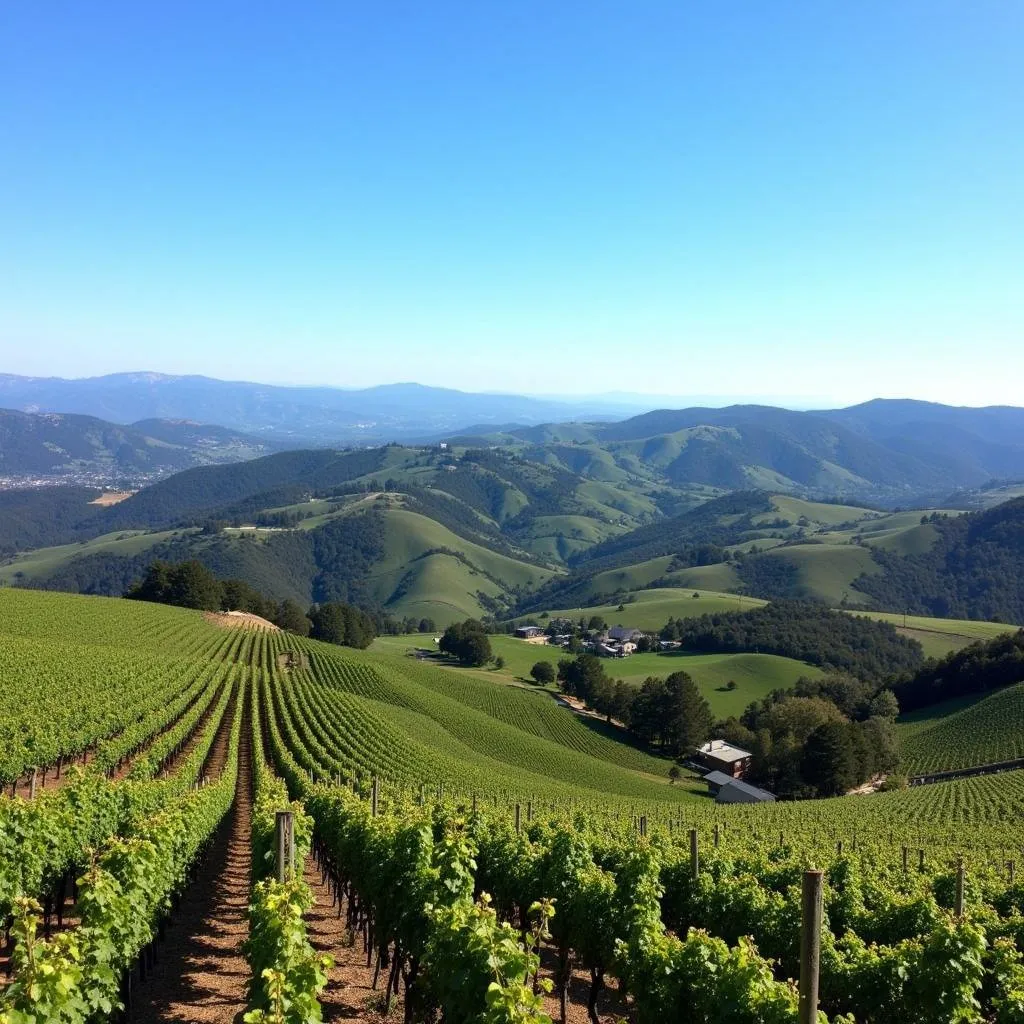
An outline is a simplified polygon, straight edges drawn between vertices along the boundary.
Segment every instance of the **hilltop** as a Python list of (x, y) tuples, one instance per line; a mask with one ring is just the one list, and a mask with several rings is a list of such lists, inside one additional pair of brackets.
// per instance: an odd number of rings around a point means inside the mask
[[(512, 616), (620, 605), (661, 597), (667, 612), (691, 592), (816, 600), (834, 607), (1020, 621), (1024, 616), (1012, 584), (1024, 503), (1016, 500), (982, 513), (936, 508), (897, 512), (756, 490), (724, 492), (704, 485), (671, 486), (652, 472), (617, 479), (608, 462), (538, 461), (523, 449), (441, 445), (282, 452), (244, 462), (188, 469), (107, 507), (95, 504), (97, 490), (66, 488), (0, 492), (0, 550), (9, 554), (0, 581), (118, 595), (155, 559), (199, 559), (221, 576), (243, 579), (270, 596), (306, 602), (339, 599), (443, 624), (472, 615)], [(972, 564), (1007, 583), (990, 586), (982, 601), (967, 569)], [(927, 594), (958, 594), (941, 610)]]

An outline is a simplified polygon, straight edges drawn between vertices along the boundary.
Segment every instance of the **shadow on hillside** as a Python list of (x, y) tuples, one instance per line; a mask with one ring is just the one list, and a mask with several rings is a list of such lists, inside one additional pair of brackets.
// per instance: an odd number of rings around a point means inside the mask
[(623, 728), (591, 716), (576, 714), (577, 720), (592, 731), (605, 738), (610, 739), (664, 761), (668, 764), (672, 763), (672, 759), (662, 754)]

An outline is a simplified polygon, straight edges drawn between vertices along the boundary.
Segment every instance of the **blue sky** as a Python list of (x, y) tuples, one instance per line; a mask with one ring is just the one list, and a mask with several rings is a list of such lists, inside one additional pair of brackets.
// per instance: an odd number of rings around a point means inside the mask
[(77, 3), (42, 0), (0, 10), (0, 371), (73, 376), (132, 369), (347, 386), (407, 380), (472, 389), (556, 393), (633, 392), (859, 400), (878, 395), (920, 397), (963, 404), (1020, 403), (1024, 362), (1024, 5), (1004, 0), (809, 2), (451, 3)]

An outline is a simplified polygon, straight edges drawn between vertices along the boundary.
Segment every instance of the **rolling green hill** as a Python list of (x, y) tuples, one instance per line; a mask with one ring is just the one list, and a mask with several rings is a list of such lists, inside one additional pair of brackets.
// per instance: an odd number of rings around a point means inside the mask
[[(676, 671), (686, 671), (696, 682), (717, 717), (738, 716), (748, 704), (765, 696), (774, 689), (791, 687), (801, 676), (818, 677), (821, 670), (793, 659), (765, 654), (721, 654), (693, 655), (674, 653), (670, 654), (638, 654), (606, 662), (605, 669), (611, 677), (639, 687), (649, 675), (663, 678)], [(501, 684), (538, 693), (546, 692), (529, 679), (530, 668), (539, 661), (546, 661), (554, 666), (567, 655), (559, 648), (529, 643), (506, 635), (490, 636), (493, 652), (504, 660), (503, 668), (465, 668), (445, 663), (447, 671), (459, 676), (466, 676), (495, 685)], [(371, 650), (394, 655), (407, 654), (416, 649), (436, 650), (432, 635), (377, 637)], [(726, 689), (729, 682), (737, 683), (735, 689)], [(558, 691), (552, 686), (547, 691), (552, 694)]]

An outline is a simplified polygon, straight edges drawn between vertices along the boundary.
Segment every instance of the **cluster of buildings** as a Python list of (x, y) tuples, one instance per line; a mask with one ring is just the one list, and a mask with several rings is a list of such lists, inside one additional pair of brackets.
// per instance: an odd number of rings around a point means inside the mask
[(774, 794), (745, 782), (743, 776), (752, 761), (752, 753), (720, 739), (707, 741), (696, 752), (692, 760), (692, 767), (701, 772), (710, 794), (715, 797), (717, 803), (759, 803), (776, 801)]
[[(624, 658), (636, 652), (641, 639), (649, 635), (638, 629), (622, 626), (614, 626), (603, 630), (590, 632), (581, 642), (582, 650), (604, 657)], [(575, 636), (571, 633), (557, 633), (550, 636), (542, 627), (529, 625), (516, 628), (514, 636), (528, 642), (540, 644), (549, 644), (561, 647), (568, 646)], [(668, 650), (680, 646), (676, 641), (656, 641), (659, 650)]]
[[(717, 803), (754, 803), (773, 802), (777, 799), (772, 793), (746, 782), (743, 777), (752, 762), (752, 753), (721, 739), (713, 739), (702, 745), (689, 761), (688, 766), (699, 773)], [(642, 630), (621, 626), (615, 626), (604, 630), (591, 632), (582, 643), (584, 649), (599, 656), (623, 658), (634, 653), (641, 638), (647, 635)], [(527, 625), (515, 628), (515, 637), (530, 643), (565, 646), (574, 639), (574, 634), (549, 634), (539, 626)], [(661, 650), (677, 647), (677, 642), (658, 641)]]

